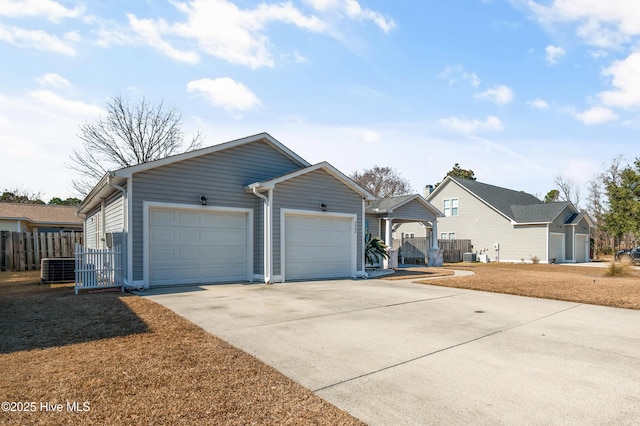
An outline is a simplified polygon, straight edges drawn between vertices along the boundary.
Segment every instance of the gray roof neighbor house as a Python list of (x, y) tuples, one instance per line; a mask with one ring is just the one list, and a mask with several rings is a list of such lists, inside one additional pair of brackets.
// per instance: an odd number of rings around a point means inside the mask
[(593, 222), (585, 212), (578, 211), (569, 201), (546, 203), (530, 194), (471, 180), (448, 176), (427, 197), (427, 201), (442, 211), (445, 216), (438, 221), (439, 239), (469, 239), (476, 254), (485, 260), (515, 262), (525, 262), (538, 261), (547, 263), (562, 262), (585, 262), (590, 260), (590, 232)]

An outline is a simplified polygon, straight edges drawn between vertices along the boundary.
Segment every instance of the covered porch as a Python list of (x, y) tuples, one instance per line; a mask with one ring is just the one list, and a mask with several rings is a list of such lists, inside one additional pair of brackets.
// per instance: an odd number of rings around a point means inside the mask
[[(390, 253), (393, 257), (399, 253), (397, 249), (406, 245), (405, 249), (400, 251), (401, 264), (409, 247), (414, 255), (418, 252), (423, 255), (428, 266), (442, 266), (442, 258), (438, 246), (437, 218), (444, 215), (419, 194), (386, 198), (370, 202), (365, 211), (367, 230), (374, 236), (380, 237), (390, 249)], [(410, 236), (406, 238), (401, 234), (399, 244), (394, 244), (394, 232), (402, 224), (412, 224), (422, 230), (422, 236), (416, 238), (414, 233), (412, 242)], [(389, 264), (394, 266), (394, 259), (391, 258)]]

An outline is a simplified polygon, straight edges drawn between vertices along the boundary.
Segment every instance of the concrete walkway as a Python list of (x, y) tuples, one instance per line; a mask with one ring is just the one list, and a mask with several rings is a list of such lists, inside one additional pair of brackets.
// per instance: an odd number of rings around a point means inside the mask
[(143, 296), (162, 304), (214, 334), (255, 356), (339, 407), (370, 424), (390, 425), (407, 424), (506, 424), (636, 425), (640, 418), (640, 311), (627, 310), (540, 299), (415, 284), (405, 281), (359, 280), (337, 280), (271, 285), (219, 285), (159, 289), (143, 292)]

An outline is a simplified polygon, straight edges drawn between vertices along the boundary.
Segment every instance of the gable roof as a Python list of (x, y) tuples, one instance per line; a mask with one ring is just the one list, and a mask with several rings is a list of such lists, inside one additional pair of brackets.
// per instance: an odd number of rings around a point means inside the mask
[(196, 150), (174, 155), (153, 161), (119, 169), (114, 171), (107, 172), (85, 198), (78, 207), (78, 213), (86, 213), (99, 203), (99, 198), (107, 198), (117, 190), (111, 185), (113, 184), (121, 186), (125, 184), (127, 179), (131, 177), (134, 173), (149, 170), (171, 164), (248, 144), (258, 142), (263, 142), (267, 144), (301, 166), (306, 167), (311, 166), (308, 162), (299, 156), (267, 133), (263, 132), (258, 134), (203, 148)]
[(422, 204), (438, 216), (443, 217), (444, 215), (421, 195), (417, 194), (412, 194), (410, 195), (398, 196), (394, 197), (380, 198), (375, 200), (368, 205), (365, 210), (366, 214), (384, 214), (389, 213), (398, 208), (415, 200), (416, 200)]
[(243, 145), (256, 142), (264, 142), (293, 161), (298, 163), (303, 167), (311, 166), (310, 164), (277, 140), (267, 133), (263, 132), (258, 134), (214, 145), (196, 150), (174, 155), (160, 159), (120, 169), (116, 171), (116, 175), (128, 177), (135, 173), (152, 169), (185, 160), (237, 147)]
[(374, 196), (327, 162), (322, 162), (315, 165), (309, 166), (272, 178), (268, 180), (251, 184), (245, 187), (245, 190), (252, 190), (253, 188), (262, 189), (273, 189), (276, 184), (304, 175), (314, 171), (321, 170), (325, 171), (337, 179), (367, 200), (374, 200), (376, 196)]
[(429, 196), (428, 199), (432, 199), (447, 183), (452, 182), (456, 184), (495, 210), (506, 218), (515, 223), (551, 223), (562, 211), (568, 207), (575, 213), (578, 213), (573, 204), (567, 201), (561, 202), (546, 203), (534, 196), (525, 192), (512, 190), (472, 180), (451, 176), (447, 176)]
[(561, 212), (571, 205), (571, 202), (556, 202), (527, 205), (515, 205), (511, 206), (513, 213), (513, 220), (518, 223), (544, 223), (553, 221)]
[(21, 220), (30, 222), (34, 224), (71, 225), (77, 225), (82, 224), (83, 218), (76, 215), (76, 208), (72, 206), (46, 205), (38, 204), (0, 203), (0, 219), (11, 220)]

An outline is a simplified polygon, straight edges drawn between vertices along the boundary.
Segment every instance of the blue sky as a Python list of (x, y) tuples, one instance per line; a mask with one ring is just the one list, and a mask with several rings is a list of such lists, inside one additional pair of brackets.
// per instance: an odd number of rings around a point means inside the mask
[(438, 183), (456, 162), (475, 173), (480, 181), (543, 196), (553, 187), (554, 176), (561, 175), (583, 185), (619, 154), (632, 161), (639, 153), (640, 99), (640, 7), (631, 0), (459, 0), (455, 1), (309, 0), (274, 1), (232, 0), (164, 0), (91, 2), (39, 0), (0, 0), (0, 183), (0, 188), (43, 191), (43, 198), (75, 196), (70, 183), (74, 173), (65, 166), (74, 148), (79, 148), (78, 125), (102, 116), (105, 100), (119, 93), (134, 101), (143, 96), (175, 106), (183, 115), (183, 131), (203, 131), (206, 146), (266, 131), (312, 163), (328, 161), (346, 174), (376, 165), (394, 167), (420, 193), (425, 184)]

